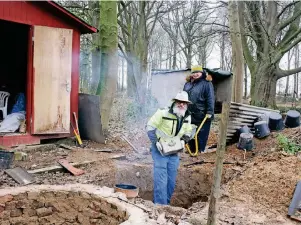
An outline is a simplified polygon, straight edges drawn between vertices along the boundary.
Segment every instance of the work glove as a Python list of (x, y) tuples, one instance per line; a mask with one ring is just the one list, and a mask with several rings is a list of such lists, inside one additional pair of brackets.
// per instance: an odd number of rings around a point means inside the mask
[(156, 142), (156, 146), (160, 152), (162, 152), (162, 148), (163, 149), (161, 144), (158, 142)]
[(186, 143), (188, 143), (190, 139), (191, 138), (187, 135), (183, 135), (181, 139), (182, 140)]
[(207, 118), (211, 119), (210, 118), (213, 116), (210, 114), (206, 114)]

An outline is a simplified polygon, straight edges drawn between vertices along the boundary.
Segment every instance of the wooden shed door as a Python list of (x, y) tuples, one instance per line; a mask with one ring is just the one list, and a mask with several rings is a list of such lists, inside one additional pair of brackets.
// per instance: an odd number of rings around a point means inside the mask
[(70, 103), (71, 81), (72, 53), (72, 30), (68, 29), (54, 28), (39, 26), (34, 26), (33, 43), (34, 48), (33, 55), (33, 66), (34, 70), (33, 81), (33, 104), (32, 127), (32, 134), (39, 134), (70, 133)]

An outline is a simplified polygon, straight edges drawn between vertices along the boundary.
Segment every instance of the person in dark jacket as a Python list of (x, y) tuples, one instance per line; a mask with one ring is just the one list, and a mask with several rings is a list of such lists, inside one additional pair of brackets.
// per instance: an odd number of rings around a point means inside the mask
[[(211, 122), (214, 116), (214, 102), (215, 104), (214, 89), (212, 83), (212, 79), (210, 75), (207, 76), (205, 71), (203, 70), (201, 66), (198, 65), (191, 68), (191, 75), (186, 78), (186, 82), (183, 90), (187, 92), (189, 96), (189, 100), (193, 103), (189, 105), (188, 111), (189, 110), (192, 118), (191, 123), (196, 125), (198, 127), (202, 122), (207, 114), (208, 119), (206, 121), (198, 134), (198, 144), (200, 152), (205, 152), (206, 145), (208, 140), (211, 124)], [(194, 145), (194, 140), (192, 140), (191, 144)]]

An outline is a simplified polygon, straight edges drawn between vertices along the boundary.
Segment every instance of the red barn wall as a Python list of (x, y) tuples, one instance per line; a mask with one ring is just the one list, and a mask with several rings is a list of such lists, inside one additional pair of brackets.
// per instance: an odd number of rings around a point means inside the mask
[[(46, 2), (41, 2), (7, 1), (0, 1), (0, 19), (29, 25), (36, 25), (52, 27), (61, 28), (73, 29), (72, 56), (72, 63), (71, 86), (72, 84), (71, 93), (71, 117), (73, 119), (72, 112), (76, 112), (78, 115), (78, 102), (79, 80), (79, 65), (80, 43), (80, 31), (70, 22), (68, 22), (66, 18), (62, 19), (61, 14), (57, 14), (55, 10), (48, 6)], [(32, 65), (32, 62), (28, 63)]]

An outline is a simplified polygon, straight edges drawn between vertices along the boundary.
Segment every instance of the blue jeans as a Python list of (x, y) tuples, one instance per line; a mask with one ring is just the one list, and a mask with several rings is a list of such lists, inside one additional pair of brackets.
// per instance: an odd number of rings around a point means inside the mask
[[(198, 134), (198, 146), (199, 152), (204, 152), (206, 147), (210, 132), (211, 122), (211, 120), (207, 119), (203, 126), (200, 130)], [(189, 141), (189, 146), (192, 152), (195, 152), (195, 139), (193, 139)], [(199, 127), (200, 123), (196, 123), (195, 125)]]
[(175, 154), (168, 156), (162, 156), (158, 150), (156, 146), (157, 145), (152, 144), (151, 149), (154, 167), (153, 168), (154, 174), (153, 172), (154, 188), (154, 203), (156, 204), (169, 205), (170, 203), (171, 197), (174, 191), (176, 182), (177, 173), (179, 165), (179, 155)]

